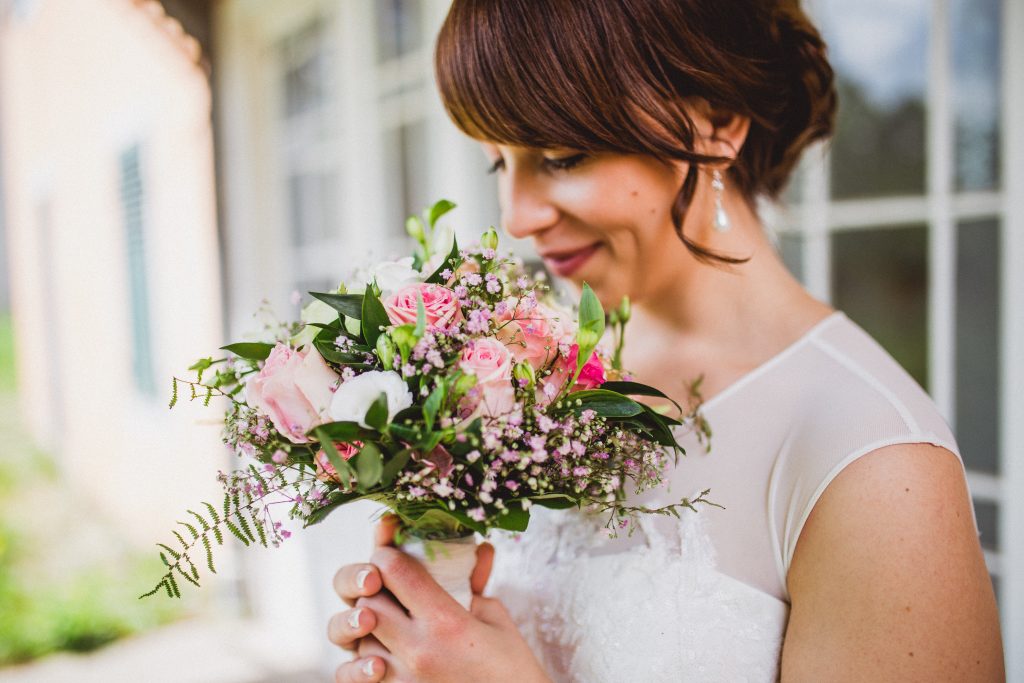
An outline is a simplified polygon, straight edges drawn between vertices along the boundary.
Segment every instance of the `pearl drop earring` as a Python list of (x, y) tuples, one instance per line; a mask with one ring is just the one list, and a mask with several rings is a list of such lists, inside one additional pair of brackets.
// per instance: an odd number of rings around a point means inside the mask
[(725, 211), (722, 201), (722, 194), (725, 187), (720, 170), (716, 169), (713, 172), (712, 187), (715, 191), (715, 212), (714, 227), (719, 233), (723, 233), (729, 230), (731, 226), (728, 216)]

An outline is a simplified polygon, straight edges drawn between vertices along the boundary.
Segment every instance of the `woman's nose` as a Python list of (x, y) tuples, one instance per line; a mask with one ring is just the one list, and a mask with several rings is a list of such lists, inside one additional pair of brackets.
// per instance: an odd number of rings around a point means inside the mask
[(559, 211), (547, 195), (543, 186), (534, 179), (508, 174), (506, 178), (506, 186), (502, 195), (502, 212), (501, 221), (503, 230), (512, 237), (518, 239), (531, 237), (556, 223), (559, 217)]

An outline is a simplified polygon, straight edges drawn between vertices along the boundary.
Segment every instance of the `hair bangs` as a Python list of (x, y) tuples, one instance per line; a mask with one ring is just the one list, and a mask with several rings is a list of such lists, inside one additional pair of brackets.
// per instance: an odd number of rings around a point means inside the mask
[[(588, 20), (586, 13), (564, 12), (573, 3), (551, 3), (516, 0), (471, 0), (454, 4), (438, 37), (435, 58), (437, 83), (444, 106), (454, 123), (470, 137), (514, 146), (619, 151), (627, 150), (612, 132), (618, 127), (605, 119), (611, 110), (624, 108), (626, 101), (619, 88), (613, 87), (610, 74), (589, 47), (576, 40), (558, 40), (553, 27)], [(561, 10), (561, 17), (549, 16)]]

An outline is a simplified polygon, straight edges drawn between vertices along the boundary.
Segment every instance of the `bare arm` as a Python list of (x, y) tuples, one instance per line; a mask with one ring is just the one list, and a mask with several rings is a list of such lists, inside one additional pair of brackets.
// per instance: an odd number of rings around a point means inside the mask
[(782, 655), (782, 681), (985, 681), (1004, 681), (1003, 655), (995, 598), (973, 525), (969, 499), (960, 464), (950, 451), (926, 444), (886, 446), (859, 459), (840, 472), (816, 504), (800, 536), (788, 577), (792, 607)]

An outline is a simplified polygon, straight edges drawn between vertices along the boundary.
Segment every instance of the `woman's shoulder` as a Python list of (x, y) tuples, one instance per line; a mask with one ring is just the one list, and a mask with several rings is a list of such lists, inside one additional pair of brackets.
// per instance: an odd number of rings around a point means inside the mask
[(838, 313), (812, 336), (799, 355), (794, 356), (786, 369), (798, 390), (790, 393), (792, 421), (785, 440), (776, 457), (769, 484), (769, 503), (778, 551), (777, 559), (782, 577), (788, 571), (799, 535), (812, 509), (830, 483), (851, 464), (870, 453), (903, 444), (930, 444), (960, 455), (953, 433), (930, 397), (883, 347), (845, 314)]

